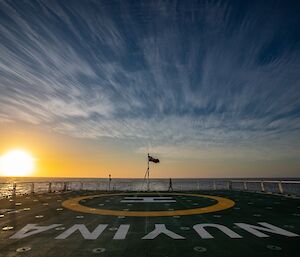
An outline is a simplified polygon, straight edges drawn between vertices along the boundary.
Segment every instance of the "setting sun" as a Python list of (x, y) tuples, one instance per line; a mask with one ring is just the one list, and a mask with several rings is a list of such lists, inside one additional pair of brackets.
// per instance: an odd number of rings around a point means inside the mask
[(14, 177), (15, 176), (25, 176), (32, 175), (30, 174), (34, 171), (35, 165), (35, 161), (33, 157), (27, 152), (23, 150), (11, 150), (1, 156), (0, 157), (0, 170), (2, 174), (1, 175)]

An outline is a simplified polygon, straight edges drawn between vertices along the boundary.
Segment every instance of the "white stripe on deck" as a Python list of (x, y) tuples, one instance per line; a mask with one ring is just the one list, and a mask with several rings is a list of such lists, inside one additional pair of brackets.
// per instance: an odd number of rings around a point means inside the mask
[(119, 201), (122, 203), (174, 203), (177, 201), (171, 197), (124, 197), (123, 200)]
[(124, 224), (126, 225), (120, 225), (118, 229), (113, 238), (115, 240), (123, 240), (125, 239), (128, 232), (130, 225), (128, 224)]

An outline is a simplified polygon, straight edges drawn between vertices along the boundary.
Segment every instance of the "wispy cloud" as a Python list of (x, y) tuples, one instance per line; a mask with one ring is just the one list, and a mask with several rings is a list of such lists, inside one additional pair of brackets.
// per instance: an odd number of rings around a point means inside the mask
[[(259, 2), (248, 7), (248, 3), (176, 1), (172, 2), (147, 1), (139, 3), (132, 1), (122, 1), (118, 3), (95, 1), (66, 3), (59, 1), (16, 2), (2, 1), (0, 5), (1, 12), (0, 25), (1, 40), (0, 51), (0, 122), (26, 122), (43, 126), (64, 134), (86, 138), (110, 138), (132, 140), (136, 143), (137, 152), (146, 151), (146, 145), (151, 144), (152, 150), (166, 154), (180, 148), (185, 155), (195, 157), (211, 151), (224, 157), (227, 149), (231, 151), (231, 156), (247, 156), (250, 150), (255, 158), (263, 155), (267, 158), (282, 158), (287, 156), (299, 156), (300, 120), (300, 47), (298, 5), (292, 3), (280, 3), (275, 7)], [(266, 8), (272, 15), (265, 16)]]

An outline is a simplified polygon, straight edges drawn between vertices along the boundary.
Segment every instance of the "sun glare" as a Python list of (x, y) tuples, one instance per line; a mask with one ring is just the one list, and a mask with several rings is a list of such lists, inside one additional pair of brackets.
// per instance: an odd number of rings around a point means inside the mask
[(19, 176), (26, 176), (30, 175), (34, 171), (35, 161), (33, 157), (27, 152), (23, 150), (11, 150), (1, 156), (0, 157), (0, 172), (5, 176), (12, 176), (10, 177)]

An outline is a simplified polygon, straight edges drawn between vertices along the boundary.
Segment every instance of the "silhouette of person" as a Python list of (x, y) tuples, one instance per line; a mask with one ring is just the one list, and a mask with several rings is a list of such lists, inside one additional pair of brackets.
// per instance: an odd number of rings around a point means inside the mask
[(111, 174), (109, 174), (109, 182), (108, 180), (109, 186), (109, 192), (111, 187), (111, 183), (112, 177), (111, 179)]
[(169, 186), (168, 191), (173, 191), (172, 183), (172, 179), (170, 177), (169, 182)]

